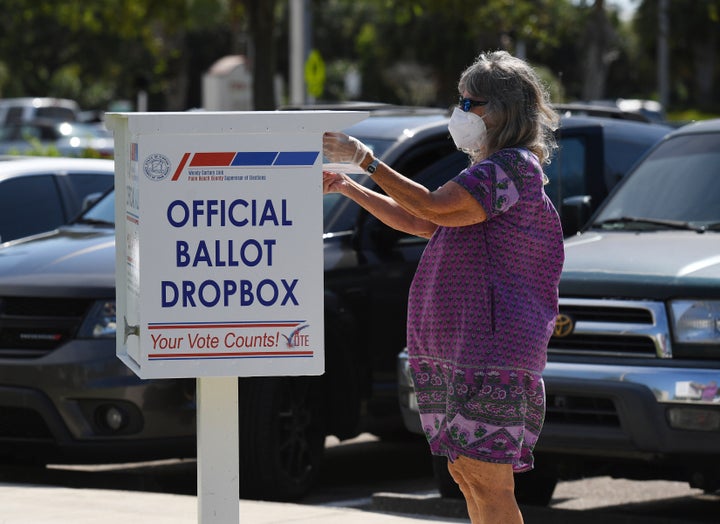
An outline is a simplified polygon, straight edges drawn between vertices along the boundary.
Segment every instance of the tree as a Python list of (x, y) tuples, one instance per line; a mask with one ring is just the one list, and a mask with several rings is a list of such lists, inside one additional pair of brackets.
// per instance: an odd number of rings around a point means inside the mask
[[(671, 90), (670, 103), (713, 111), (717, 111), (720, 105), (715, 86), (718, 82), (720, 73), (717, 57), (720, 52), (720, 0), (671, 0), (669, 4), (669, 43)], [(652, 57), (656, 56), (658, 18), (657, 1), (642, 0), (635, 19), (635, 26), (645, 62), (650, 62)], [(645, 73), (654, 81), (655, 77), (654, 67)]]
[[(484, 2), (469, 2), (465, 0), (446, 0), (442, 2), (431, 0), (369, 0), (362, 2), (347, 0), (315, 1), (313, 13), (315, 42), (328, 63), (340, 60), (358, 64), (363, 76), (363, 98), (390, 102), (450, 105), (456, 95), (456, 84), (459, 73), (472, 62), (480, 51), (502, 48), (525, 55), (532, 62), (553, 63), (553, 52), (567, 39), (568, 29), (578, 26), (573, 22), (577, 11), (568, 0), (488, 0)], [(565, 73), (576, 66), (555, 60), (559, 70)], [(433, 93), (428, 95), (427, 83), (432, 83)]]
[(252, 46), (250, 51), (251, 65), (253, 76), (253, 93), (254, 109), (259, 110), (272, 110), (276, 108), (275, 84), (276, 66), (276, 37), (275, 33), (276, 11), (276, 0), (240, 0), (247, 10), (249, 22), (249, 31), (251, 36)]
[(163, 2), (148, 0), (66, 0), (59, 2), (52, 0), (6, 0), (3, 4), (5, 15), (0, 20), (0, 63), (12, 73), (0, 87), (1, 96), (59, 96), (77, 99), (85, 107), (102, 107), (110, 100), (118, 98), (133, 99), (139, 81), (149, 80), (151, 90), (173, 108), (181, 107), (187, 82), (185, 44), (188, 32), (212, 25), (221, 18), (223, 0), (167, 0)]
[[(458, 74), (482, 51), (501, 48), (522, 56), (561, 80), (567, 98), (633, 97), (650, 98), (656, 89), (655, 57), (657, 21), (656, 0), (642, 0), (633, 25), (623, 24), (603, 0), (443, 0), (309, 0), (312, 10), (313, 44), (320, 52), (327, 66), (326, 99), (343, 99), (345, 74), (356, 69), (361, 73), (362, 91), (357, 98), (386, 102), (446, 106), (453, 102)], [(63, 0), (5, 0), (0, 26), (0, 96), (59, 96), (77, 99), (84, 108), (105, 108), (111, 99), (134, 99), (139, 83), (147, 83), (153, 110), (180, 110), (201, 105), (201, 75), (219, 58), (232, 53), (249, 56), (254, 78), (253, 94), (257, 110), (276, 107), (275, 77), (288, 71), (287, 54), (277, 48), (288, 43), (287, 0)], [(698, 103), (709, 109), (717, 105), (720, 0), (671, 0), (670, 7), (672, 101), (687, 104)]]
[(596, 0), (587, 21), (584, 41), (586, 50), (585, 59), (585, 71), (582, 95), (583, 100), (601, 99), (606, 96), (606, 81), (610, 65), (618, 57), (618, 52), (614, 47), (615, 32), (607, 17), (604, 0)]

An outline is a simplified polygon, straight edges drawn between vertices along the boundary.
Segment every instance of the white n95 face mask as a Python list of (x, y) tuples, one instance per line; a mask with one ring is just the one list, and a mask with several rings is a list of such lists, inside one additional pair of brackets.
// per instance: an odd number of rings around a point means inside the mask
[(481, 116), (469, 111), (464, 113), (458, 106), (453, 110), (448, 126), (450, 134), (457, 148), (463, 151), (474, 151), (481, 150), (485, 145), (487, 134), (487, 129)]

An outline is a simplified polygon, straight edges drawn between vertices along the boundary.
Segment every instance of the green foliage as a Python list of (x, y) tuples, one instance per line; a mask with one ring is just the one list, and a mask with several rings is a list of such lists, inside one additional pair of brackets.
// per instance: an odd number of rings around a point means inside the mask
[[(668, 0), (670, 73), (671, 87), (671, 104), (683, 107), (694, 106), (700, 109), (714, 113), (720, 112), (720, 100), (717, 95), (718, 90), (717, 85), (720, 81), (720, 62), (716, 59), (720, 54), (720, 0)], [(633, 28), (638, 37), (640, 58), (634, 64), (642, 69), (646, 78), (652, 79), (655, 72), (653, 67), (654, 59), (657, 55), (658, 8), (659, 2), (655, 0), (643, 0), (638, 10), (638, 14), (634, 21)]]
[(314, 2), (313, 20), (316, 42), (329, 64), (335, 59), (356, 61), (362, 71), (363, 81), (363, 97), (368, 100), (448, 106), (456, 96), (456, 83), (459, 73), (472, 62), (481, 51), (503, 48), (516, 52), (524, 47), (531, 62), (547, 64), (552, 71), (565, 72), (565, 78), (576, 73), (568, 70), (568, 63), (557, 69), (552, 66), (553, 52), (574, 36), (573, 31), (579, 10), (570, 8), (569, 0), (488, 0), (484, 2), (472, 2), (465, 0), (369, 0), (362, 2), (347, 0)]
[[(263, 105), (271, 103), (273, 73), (288, 77), (288, 0), (94, 0), (3, 0), (3, 15), (0, 19), (0, 97), (25, 96), (55, 96), (76, 99), (84, 109), (105, 109), (112, 100), (134, 100), (140, 85), (147, 83), (153, 109), (182, 109), (199, 106), (202, 75), (216, 59), (229, 54), (246, 53), (257, 63), (255, 94), (264, 96)], [(550, 83), (557, 86), (553, 99), (572, 100), (580, 98), (587, 73), (584, 69), (597, 0), (308, 0), (312, 13), (312, 47), (319, 50), (328, 68), (324, 96), (331, 100), (345, 99), (344, 74), (356, 68), (362, 76), (362, 100), (447, 106), (455, 97), (457, 76), (481, 51), (502, 48), (523, 56), (543, 70)], [(717, 84), (720, 80), (720, 0), (669, 0), (672, 102), (679, 107), (694, 106), (710, 112), (718, 112)], [(639, 9), (631, 24), (620, 19), (607, 1), (604, 15), (615, 34), (603, 52), (610, 62), (606, 84), (606, 97), (651, 98), (657, 93), (657, 0), (634, 0)]]
[[(5, 154), (19, 156), (33, 156), (56, 157), (63, 156), (55, 145), (45, 145), (38, 139), (34, 137), (31, 137), (27, 139), (29, 147), (20, 149), (16, 148), (11, 149)], [(85, 149), (78, 152), (76, 156), (84, 158), (100, 158), (102, 157), (98, 151), (90, 149)]]
[(24, 96), (52, 96), (74, 98), (87, 108), (103, 107), (113, 98), (133, 99), (140, 79), (151, 78), (151, 90), (159, 94), (167, 91), (169, 83), (176, 80), (174, 66), (182, 60), (184, 35), (189, 31), (217, 27), (225, 19), (223, 9), (227, 7), (222, 0), (92, 0), (3, 0), (4, 16), (0, 18), (0, 70), (12, 71), (11, 75), (0, 75), (0, 93), (1, 97)]
[(703, 120), (720, 118), (720, 112), (706, 112), (695, 109), (685, 109), (687, 110), (672, 111), (667, 114), (667, 121), (675, 123), (685, 123)]

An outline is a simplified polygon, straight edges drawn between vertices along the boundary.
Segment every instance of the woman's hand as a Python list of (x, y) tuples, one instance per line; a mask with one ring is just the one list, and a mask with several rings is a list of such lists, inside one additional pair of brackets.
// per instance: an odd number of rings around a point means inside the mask
[(359, 165), (367, 154), (372, 154), (369, 148), (358, 140), (343, 133), (335, 132), (326, 132), (323, 136), (323, 152), (325, 157), (331, 162), (341, 163), (348, 162)]
[(328, 171), (323, 171), (323, 194), (332, 193), (342, 193), (348, 182), (348, 178), (345, 174)]

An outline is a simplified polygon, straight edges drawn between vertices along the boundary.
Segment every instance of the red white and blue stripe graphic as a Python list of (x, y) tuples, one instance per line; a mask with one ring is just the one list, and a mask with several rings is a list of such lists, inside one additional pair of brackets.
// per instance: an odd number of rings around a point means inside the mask
[(177, 180), (185, 168), (232, 168), (255, 167), (306, 167), (314, 165), (319, 155), (319, 151), (242, 151), (238, 152), (212, 152), (184, 153), (179, 165), (171, 180)]

